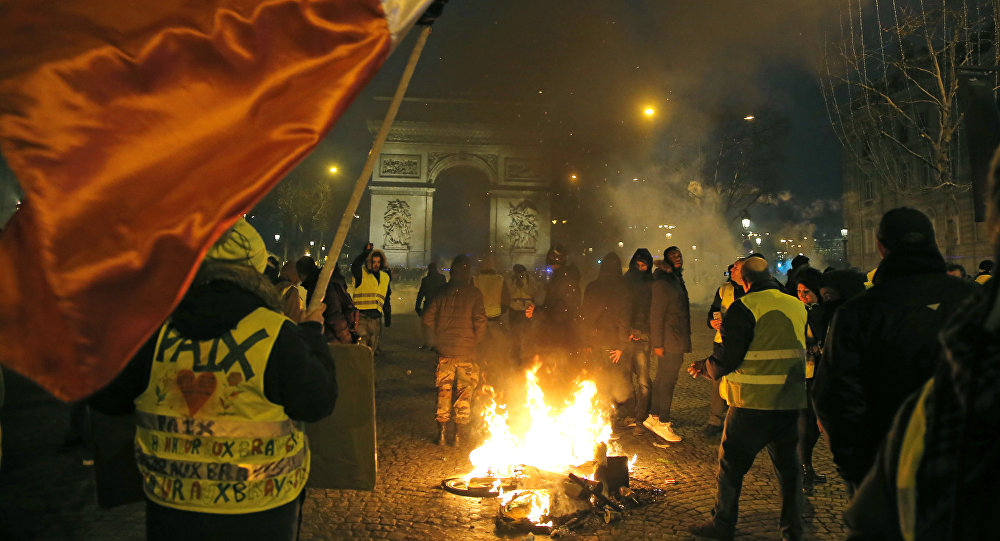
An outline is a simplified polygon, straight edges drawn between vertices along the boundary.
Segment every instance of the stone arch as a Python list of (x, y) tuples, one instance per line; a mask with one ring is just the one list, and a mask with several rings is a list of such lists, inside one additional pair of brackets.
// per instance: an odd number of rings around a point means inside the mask
[(430, 183), (435, 183), (439, 175), (449, 169), (461, 167), (469, 167), (484, 173), (492, 186), (498, 184), (498, 175), (494, 156), (494, 163), (490, 163), (490, 158), (481, 155), (464, 152), (454, 153), (430, 153), (427, 176)]

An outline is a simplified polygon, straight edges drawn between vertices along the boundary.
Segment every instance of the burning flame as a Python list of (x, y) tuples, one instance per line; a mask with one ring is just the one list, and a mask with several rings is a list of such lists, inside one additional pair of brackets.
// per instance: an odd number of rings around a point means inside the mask
[(488, 440), (469, 454), (473, 469), (466, 478), (489, 476), (496, 477), (513, 477), (516, 467), (527, 464), (551, 472), (563, 472), (594, 459), (595, 444), (609, 442), (612, 430), (606, 414), (597, 405), (597, 388), (593, 381), (580, 381), (572, 399), (559, 410), (548, 404), (538, 383), (537, 374), (540, 365), (536, 365), (526, 372), (527, 388), (526, 410), (531, 419), (524, 434), (513, 434), (508, 424), (507, 406), (498, 404), (493, 400), (484, 409), (483, 414), (489, 434)]

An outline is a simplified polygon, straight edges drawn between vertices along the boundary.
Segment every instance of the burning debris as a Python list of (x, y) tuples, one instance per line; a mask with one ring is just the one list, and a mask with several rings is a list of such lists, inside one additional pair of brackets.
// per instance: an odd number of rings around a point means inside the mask
[(560, 409), (549, 406), (538, 383), (538, 364), (526, 372), (526, 405), (527, 424), (515, 433), (510, 427), (507, 407), (493, 400), (484, 408), (483, 415), (488, 432), (487, 440), (469, 455), (473, 468), (466, 476), (447, 479), (441, 485), (448, 491), (465, 496), (498, 498), (499, 506), (496, 524), (500, 532), (526, 532), (557, 535), (561, 532), (580, 528), (591, 522), (611, 523), (621, 519), (628, 510), (652, 502), (662, 490), (630, 488), (630, 473), (637, 459), (635, 455), (630, 459), (611, 438), (610, 409), (602, 410), (597, 399), (597, 388), (592, 380), (578, 381), (572, 398)]

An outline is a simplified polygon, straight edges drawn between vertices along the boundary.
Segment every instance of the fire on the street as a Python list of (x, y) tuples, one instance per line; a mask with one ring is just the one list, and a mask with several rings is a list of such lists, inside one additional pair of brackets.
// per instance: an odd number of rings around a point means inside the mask
[[(612, 441), (611, 407), (600, 403), (596, 383), (590, 380), (578, 380), (571, 398), (560, 406), (547, 399), (538, 382), (539, 363), (525, 372), (526, 398), (523, 408), (514, 411), (505, 404), (497, 403), (492, 389), (487, 390), (490, 396), (482, 412), (487, 431), (485, 442), (468, 455), (474, 468), (463, 478), (467, 487), (474, 481), (492, 480), (491, 493), (499, 494), (500, 517), (545, 529), (554, 528), (556, 519), (577, 516), (594, 506), (608, 512), (625, 510), (613, 498), (619, 498), (619, 487), (628, 491), (628, 475), (637, 460), (635, 455), (627, 461), (616, 441)], [(605, 479), (616, 466), (621, 470), (618, 482)], [(520, 422), (512, 422), (511, 413)]]
[(577, 381), (574, 396), (561, 409), (548, 404), (538, 382), (537, 374), (540, 364), (525, 372), (527, 396), (525, 410), (528, 417), (527, 428), (517, 434), (513, 433), (509, 423), (509, 410), (507, 405), (499, 404), (491, 397), (483, 412), (488, 434), (486, 441), (468, 456), (474, 468), (465, 478), (482, 477), (505, 478), (514, 477), (517, 469), (523, 465), (529, 465), (545, 471), (562, 473), (593, 460), (595, 448), (600, 443), (609, 444), (612, 431), (608, 412), (602, 410), (598, 404), (596, 383), (589, 380)]

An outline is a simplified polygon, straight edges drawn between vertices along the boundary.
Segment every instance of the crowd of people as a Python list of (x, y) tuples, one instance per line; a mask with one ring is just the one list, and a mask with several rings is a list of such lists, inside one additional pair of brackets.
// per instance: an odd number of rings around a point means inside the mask
[[(989, 536), (975, 514), (997, 473), (996, 333), (1000, 324), (989, 260), (974, 279), (945, 261), (938, 249), (931, 221), (917, 209), (897, 208), (883, 215), (877, 235), (882, 261), (869, 277), (854, 269), (813, 269), (804, 255), (795, 258), (785, 284), (778, 283), (761, 253), (735, 258), (706, 313), (706, 332), (715, 333), (710, 356), (684, 363), (691, 350), (691, 311), (681, 250), (672, 245), (655, 261), (649, 249), (636, 249), (626, 266), (614, 251), (603, 256), (597, 278), (582, 287), (579, 270), (557, 246), (547, 252), (544, 273), (536, 275), (518, 263), (504, 276), (489, 255), (478, 261), (462, 254), (449, 263), (448, 278), (432, 263), (420, 283), (414, 308), (422, 323), (421, 348), (437, 353), (437, 444), (470, 443), (475, 400), (491, 372), (487, 351), (511, 360), (520, 369), (535, 358), (572, 374), (586, 371), (598, 381), (603, 398), (615, 405), (615, 427), (677, 443), (683, 439), (674, 423), (671, 402), (681, 372), (711, 380), (704, 435), (719, 439), (717, 495), (710, 519), (690, 529), (697, 537), (731, 539), (735, 533), (743, 477), (765, 447), (775, 467), (782, 498), (780, 529), (782, 539), (803, 539), (803, 496), (828, 479), (812, 467), (813, 449), (823, 437), (852, 502), (846, 517), (853, 539), (979, 539)], [(321, 303), (313, 302), (321, 270), (310, 256), (282, 264), (267, 255), (258, 232), (242, 219), (210, 249), (191, 287), (169, 320), (139, 351), (115, 381), (88, 401), (105, 414), (136, 414), (136, 458), (145, 486), (149, 538), (173, 538), (188, 530), (295, 538), (309, 466), (309, 447), (296, 421), (316, 421), (332, 412), (338, 392), (329, 343), (361, 343), (378, 352), (382, 330), (391, 325), (392, 280), (384, 253), (370, 244), (352, 261), (349, 282), (335, 266)]]

